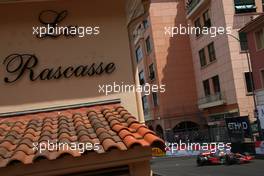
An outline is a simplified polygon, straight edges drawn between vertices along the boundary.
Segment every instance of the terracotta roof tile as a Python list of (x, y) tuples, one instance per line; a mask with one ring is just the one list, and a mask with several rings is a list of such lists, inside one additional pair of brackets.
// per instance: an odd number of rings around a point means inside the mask
[(44, 145), (48, 145), (50, 143), (56, 144), (61, 143), (66, 144), (77, 143), (75, 144), (85, 143), (98, 144), (99, 150), (93, 150), (94, 152), (101, 153), (105, 153), (112, 149), (127, 150), (135, 145), (140, 145), (144, 147), (157, 146), (164, 150), (164, 142), (144, 125), (139, 123), (126, 109), (116, 104), (111, 105), (105, 105), (88, 107), (49, 112), (24, 115), (4, 118), (0, 119), (0, 167), (5, 167), (9, 164), (18, 161), (27, 164), (34, 163), (34, 161), (45, 158), (49, 160), (53, 160), (64, 155), (70, 155), (74, 157), (80, 156), (86, 152), (90, 152), (90, 150), (85, 151), (75, 150), (68, 148), (59, 148), (52, 150), (46, 150), (44, 151), (36, 150), (35, 145), (41, 143)]
[(52, 160), (56, 159), (58, 155), (57, 151), (49, 151), (45, 150), (47, 151), (41, 151), (43, 152), (38, 151), (36, 152), (33, 158), (33, 161), (37, 160), (41, 158), (45, 158), (51, 160)]
[(0, 146), (2, 149), (2, 147), (10, 151), (14, 150), (16, 147), (17, 146), (8, 141), (3, 140), (0, 142)]

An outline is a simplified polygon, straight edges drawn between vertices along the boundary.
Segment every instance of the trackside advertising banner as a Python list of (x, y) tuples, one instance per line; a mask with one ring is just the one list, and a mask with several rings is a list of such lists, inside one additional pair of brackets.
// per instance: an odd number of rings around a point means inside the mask
[(260, 121), (261, 127), (263, 130), (264, 128), (264, 105), (261, 105), (257, 106), (258, 117)]
[(256, 154), (259, 154), (264, 155), (264, 141), (256, 141), (255, 144), (255, 148)]
[(251, 138), (252, 136), (250, 124), (248, 117), (249, 116), (239, 116), (241, 117), (225, 118), (226, 124), (228, 130), (229, 136), (230, 137), (232, 142), (236, 142), (240, 141), (240, 142), (244, 141), (245, 138)]

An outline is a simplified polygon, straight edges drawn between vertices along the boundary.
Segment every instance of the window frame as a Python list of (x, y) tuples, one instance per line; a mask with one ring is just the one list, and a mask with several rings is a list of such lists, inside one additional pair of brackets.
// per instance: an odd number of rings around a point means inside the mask
[[(150, 80), (155, 80), (156, 77), (155, 72), (154, 63), (153, 63), (149, 65), (149, 76)], [(151, 77), (152, 73), (153, 73), (153, 77)], [(153, 72), (150, 71), (152, 70)], [(151, 68), (152, 68), (153, 69), (151, 69)]]
[[(136, 60), (138, 64), (143, 58), (144, 57), (142, 49), (140, 45), (136, 48), (135, 54), (136, 52)], [(139, 49), (141, 53), (140, 57), (141, 55), (140, 59), (138, 53)]]
[[(262, 28), (260, 29), (255, 31), (254, 34), (255, 45), (256, 51), (260, 51), (264, 49), (264, 28)], [(259, 37), (256, 36), (257, 32), (259, 32), (262, 31), (262, 35), (263, 41), (261, 41), (261, 46), (262, 44), (261, 48), (258, 48), (258, 41)]]
[(261, 84), (261, 88), (264, 89), (264, 68), (260, 68), (262, 69), (259, 69), (260, 76)]
[[(207, 45), (207, 49), (209, 58), (209, 61), (210, 63), (216, 60), (216, 52), (215, 51), (214, 42), (211, 42), (211, 43)], [(211, 46), (213, 50), (212, 49), (213, 52), (212, 51), (211, 53), (210, 48)], [(213, 55), (212, 57), (212, 52), (213, 54)]]
[[(141, 70), (138, 75), (139, 75), (139, 82), (141, 86), (144, 85), (145, 85), (146, 81), (145, 82), (145, 77), (144, 70)], [(143, 76), (141, 80), (141, 74)], [(143, 84), (142, 82), (143, 79)]]
[[(203, 80), (203, 85), (204, 93), (205, 97), (207, 97), (211, 95), (211, 88), (210, 83), (210, 79), (205, 79), (207, 80)], [(209, 91), (208, 93), (205, 88), (205, 83), (208, 83), (208, 89), (209, 87), (208, 91)]]
[[(212, 26), (211, 19), (210, 15), (209, 10), (208, 8), (203, 14), (202, 16), (203, 16), (204, 27), (211, 28)], [(208, 24), (209, 21), (209, 26)], [(206, 19), (207, 18), (209, 19)]]
[(148, 102), (147, 95), (143, 95), (141, 98), (142, 102), (142, 106), (144, 115), (148, 115), (149, 107)]
[[(217, 76), (213, 76), (212, 79), (211, 77), (213, 86), (214, 94), (221, 93), (221, 86), (220, 79), (219, 75), (215, 75)], [(218, 81), (218, 89), (220, 90), (216, 91), (216, 89), (215, 82), (216, 78), (215, 80), (216, 77)]]
[[(197, 38), (202, 35), (202, 31), (201, 33), (202, 29), (201, 19), (199, 16), (198, 19), (197, 17), (195, 21), (194, 19), (194, 25), (196, 33), (197, 34), (195, 34)], [(200, 30), (199, 34), (196, 29), (199, 28)], [(199, 26), (196, 25), (196, 22), (199, 22)]]
[[(203, 48), (201, 49), (200, 49), (198, 53), (200, 62), (200, 66), (203, 67), (207, 65), (207, 61), (205, 49)], [(202, 64), (201, 53), (202, 52), (203, 52), (204, 58), (204, 65)]]
[(148, 36), (145, 40), (146, 50), (149, 55), (152, 51), (152, 46), (150, 36)]
[[(156, 92), (152, 92), (152, 94), (153, 106), (156, 107), (159, 105), (158, 102), (158, 93)], [(155, 96), (156, 99), (154, 99), (154, 94)]]
[[(244, 77), (245, 85), (246, 93), (247, 95), (251, 95), (253, 93), (254, 89), (253, 80), (253, 76), (252, 72), (247, 71), (247, 72), (244, 72)], [(248, 86), (248, 80), (246, 76), (247, 73), (249, 73), (249, 76), (251, 77), (247, 77), (252, 80), (250, 80), (251, 84), (250, 82), (251, 85), (250, 86), (249, 84), (250, 88)], [(249, 89), (251, 89), (253, 90), (249, 91)], [(251, 76), (250, 74), (251, 72)]]
[(262, 12), (264, 12), (264, 0), (262, 0)]
[(149, 20), (147, 19), (145, 19), (142, 21), (144, 29), (147, 29), (149, 26)]
[[(234, 5), (234, 8), (235, 14), (239, 14), (250, 13), (256, 13), (257, 11), (256, 4), (255, 0), (251, 0), (252, 2), (251, 4), (247, 3), (249, 4), (244, 3), (243, 5), (243, 2), (237, 3), (237, 0), (235, 0), (233, 1)], [(241, 7), (244, 6), (245, 8), (239, 11), (240, 10), (236, 8), (239, 6)], [(254, 8), (245, 7), (247, 6), (251, 6)], [(248, 1), (250, 0), (246, 0)]]
[[(243, 52), (247, 52), (248, 50), (248, 46), (247, 33), (243, 32), (240, 32), (238, 33), (240, 45), (240, 51)], [(244, 42), (241, 38), (242, 33), (244, 36), (245, 34), (244, 38), (245, 36), (244, 40), (245, 38)], [(246, 48), (243, 48), (244, 47)]]

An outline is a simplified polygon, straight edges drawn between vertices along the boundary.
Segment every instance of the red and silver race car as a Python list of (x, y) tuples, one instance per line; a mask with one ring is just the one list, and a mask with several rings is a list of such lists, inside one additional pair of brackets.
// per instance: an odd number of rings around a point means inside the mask
[(214, 164), (228, 164), (226, 165), (234, 164), (238, 164), (247, 163), (254, 159), (253, 158), (253, 157), (247, 154), (243, 155), (238, 153), (227, 153), (223, 151), (219, 151), (213, 152), (215, 153), (208, 151), (210, 152), (206, 152), (200, 153), (197, 157), (197, 165), (200, 166)]

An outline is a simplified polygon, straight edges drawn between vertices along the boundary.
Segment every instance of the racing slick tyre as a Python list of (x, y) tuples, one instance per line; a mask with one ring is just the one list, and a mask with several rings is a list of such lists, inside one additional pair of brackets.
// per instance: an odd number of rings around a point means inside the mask
[(204, 159), (203, 159), (200, 157), (198, 157), (197, 160), (197, 166), (203, 166), (205, 164)]
[(234, 156), (230, 155), (226, 155), (225, 159), (225, 163), (226, 165), (230, 165), (233, 164), (235, 159)]

